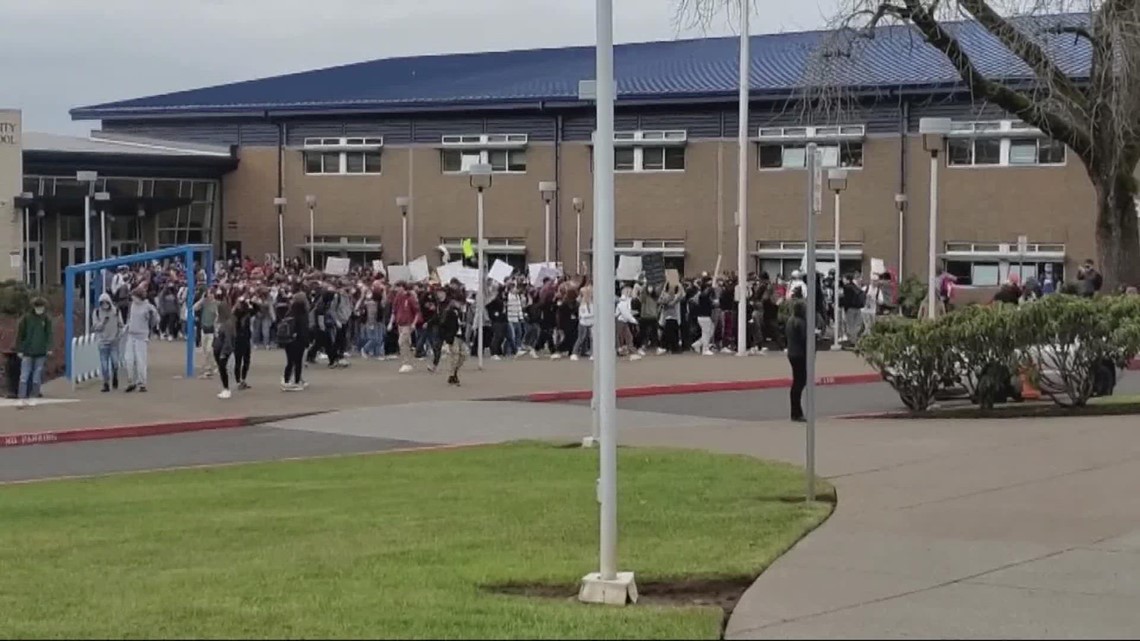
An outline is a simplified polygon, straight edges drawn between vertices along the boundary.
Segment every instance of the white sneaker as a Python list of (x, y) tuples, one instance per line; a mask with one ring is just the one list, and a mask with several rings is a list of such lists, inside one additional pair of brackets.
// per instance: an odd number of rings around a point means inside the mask
[(638, 355), (643, 356), (647, 355), (646, 354), (646, 352), (644, 348), (642, 348), (637, 350)]
[(229, 399), (232, 395), (230, 390), (224, 389), (216, 396), (220, 399)]
[(558, 360), (562, 358), (562, 354), (560, 353), (552, 353), (550, 356), (550, 360)]
[(569, 359), (571, 361), (577, 361), (579, 360), (579, 356), (576, 354), (572, 354)]
[(635, 362), (640, 360), (644, 357), (640, 354), (635, 353), (630, 356), (629, 359), (631, 362)]
[(536, 349), (535, 351), (531, 351), (530, 353), (533, 359), (537, 359), (540, 357)]
[(734, 351), (731, 347), (725, 347), (721, 350), (723, 354), (731, 354), (735, 353), (735, 349)]
[(594, 356), (592, 354), (589, 358), (590, 361), (593, 361), (594, 360)]
[(770, 352), (770, 348), (765, 346), (766, 347), (761, 348), (760, 350), (760, 354), (765, 355), (763, 354), (767, 354)]
[(656, 353), (658, 356), (663, 355), (667, 353), (667, 350), (664, 348), (657, 348)]
[(19, 399), (17, 405), (17, 407), (21, 409), (30, 407), (31, 406), (28, 400), (26, 399)]
[(413, 366), (409, 364), (405, 364), (399, 368), (398, 372), (402, 374), (412, 372), (413, 370)]
[(702, 354), (702, 355), (707, 356), (715, 356), (715, 352), (711, 350), (705, 350)]
[(500, 361), (502, 360), (501, 356), (497, 355), (493, 355), (495, 356), (492, 356), (492, 360), (496, 361)]

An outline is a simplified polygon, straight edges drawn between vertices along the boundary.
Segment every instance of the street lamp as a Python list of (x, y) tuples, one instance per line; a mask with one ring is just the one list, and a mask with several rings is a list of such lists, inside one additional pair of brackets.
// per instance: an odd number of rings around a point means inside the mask
[(576, 261), (575, 270), (575, 274), (580, 274), (581, 266), (582, 265), (581, 256), (582, 247), (581, 242), (581, 215), (584, 208), (584, 202), (582, 198), (575, 196), (572, 200), (572, 205), (576, 215), (576, 250), (575, 257)]
[(930, 192), (928, 258), (928, 319), (936, 319), (938, 289), (936, 277), (937, 229), (938, 215), (938, 178), (939, 152), (943, 149), (947, 135), (952, 132), (952, 121), (947, 118), (921, 118), (919, 128), (924, 148), (930, 155)]
[(550, 224), (551, 204), (557, 192), (557, 183), (554, 181), (540, 181), (538, 187), (539, 191), (544, 203), (544, 261), (550, 263), (550, 239), (551, 235)]
[(905, 214), (908, 204), (908, 196), (903, 193), (897, 193), (894, 197), (894, 201), (898, 215), (898, 272), (901, 278), (904, 268), (905, 220)]
[(827, 178), (828, 187), (834, 194), (834, 226), (833, 251), (835, 270), (835, 279), (833, 283), (833, 342), (830, 350), (836, 351), (841, 349), (840, 340), (840, 282), (841, 277), (840, 260), (840, 250), (841, 192), (847, 188), (847, 171), (842, 169), (829, 169)]
[(309, 249), (310, 267), (315, 267), (315, 207), (318, 199), (315, 195), (306, 195), (305, 199), (309, 212)]
[(30, 246), (30, 206), (36, 196), (31, 192), (22, 192), (19, 197), (22, 211), (22, 244), (20, 252), (21, 262), (21, 281), (30, 286), (34, 286), (30, 281), (31, 268), (27, 263), (28, 249)]
[(476, 293), (476, 321), (478, 360), (479, 370), (483, 368), (484, 349), (485, 279), (484, 253), (485, 249), (484, 228), (484, 191), (490, 188), (492, 183), (492, 165), (481, 163), (470, 166), (468, 171), (470, 184), (477, 192), (477, 238), (478, 244), (477, 253), (478, 285)]
[(273, 205), (277, 208), (278, 222), (278, 243), (279, 247), (278, 260), (278, 264), (284, 265), (284, 218), (285, 208), (287, 204), (287, 198), (279, 196), (273, 199)]
[(395, 202), (401, 213), (402, 231), (402, 260), (405, 266), (408, 262), (408, 223), (407, 216), (409, 208), (411, 202), (411, 198), (407, 196), (397, 196)]
[[(76, 176), (77, 182), (88, 184), (88, 190), (84, 198), (84, 244), (85, 258), (90, 259), (90, 250), (92, 243), (91, 216), (92, 198), (95, 191), (95, 185), (98, 179), (98, 174), (94, 171), (77, 171)], [(83, 278), (83, 289), (85, 305), (85, 320), (84, 325), (86, 334), (90, 334), (91, 314), (91, 275), (89, 271), (84, 271)]]
[[(93, 197), (99, 211), (100, 221), (99, 250), (99, 260), (107, 259), (109, 240), (107, 226), (107, 216), (106, 212), (107, 206), (110, 200), (110, 194), (104, 191), (102, 192), (96, 192)], [(99, 285), (97, 293), (101, 294), (106, 288), (106, 272), (102, 268), (99, 272)], [(92, 252), (89, 246), (88, 253)]]

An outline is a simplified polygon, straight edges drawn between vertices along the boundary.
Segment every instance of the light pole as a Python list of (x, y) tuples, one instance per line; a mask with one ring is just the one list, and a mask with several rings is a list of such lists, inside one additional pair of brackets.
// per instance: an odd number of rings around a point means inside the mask
[(594, 394), (598, 399), (599, 429), (599, 478), (597, 496), (600, 504), (599, 571), (583, 577), (579, 595), (580, 601), (625, 605), (636, 593), (633, 572), (617, 572), (617, 445), (615, 420), (616, 408), (616, 367), (614, 297), (615, 292), (614, 225), (614, 113), (615, 88), (613, 61), (613, 0), (596, 0), (596, 114), (594, 226), (594, 275), (596, 345), (595, 358), (599, 363), (598, 379)]
[(584, 206), (583, 198), (577, 197), (572, 198), (572, 205), (576, 215), (576, 247), (575, 258), (576, 262), (575, 269), (575, 274), (580, 274), (582, 264), (581, 257), (582, 246), (581, 243), (581, 235), (582, 231), (581, 224), (581, 217)]
[[(81, 183), (88, 183), (87, 193), (84, 198), (84, 242), (85, 262), (90, 261), (90, 252), (92, 244), (91, 216), (92, 198), (95, 191), (95, 185), (98, 178), (97, 171), (77, 171), (76, 180)], [(85, 307), (85, 318), (84, 325), (86, 334), (90, 334), (91, 314), (91, 275), (89, 271), (84, 271), (83, 278), (83, 291)]]
[(835, 279), (833, 283), (833, 341), (831, 351), (837, 351), (841, 349), (840, 340), (840, 282), (842, 273), (840, 267), (840, 250), (841, 192), (847, 188), (847, 171), (840, 169), (830, 169), (828, 173), (828, 187), (834, 194), (834, 229), (833, 250), (835, 270)]
[(898, 218), (898, 253), (897, 257), (898, 263), (898, 273), (900, 280), (904, 270), (905, 227), (905, 214), (908, 204), (908, 196), (903, 193), (897, 193), (894, 197), (894, 202), (897, 210)]
[(816, 234), (816, 218), (822, 211), (822, 180), (821, 157), (816, 144), (810, 142), (807, 147), (808, 196), (805, 225), (806, 229), (806, 266), (808, 272), (806, 286), (806, 310), (807, 322), (805, 411), (806, 429), (805, 458), (807, 473), (806, 501), (810, 504), (815, 501), (815, 428), (816, 419), (815, 396), (816, 387), (815, 374), (816, 340), (816, 306), (818, 282), (818, 274), (815, 266)]
[(748, 209), (747, 205), (748, 191), (748, 136), (750, 73), (751, 64), (750, 49), (750, 27), (749, 22), (750, 0), (740, 0), (740, 14), (738, 136), (738, 231), (737, 246), (738, 258), (737, 277), (738, 281), (737, 294), (737, 356), (745, 356), (747, 352), (747, 291), (746, 287), (748, 250), (747, 243)]
[(485, 296), (486, 291), (484, 256), (485, 247), (484, 230), (484, 191), (490, 188), (492, 183), (492, 167), (488, 164), (477, 164), (471, 166), (468, 172), (471, 186), (477, 191), (477, 238), (478, 242), (477, 253), (478, 285), (476, 293), (476, 323), (478, 358), (478, 369), (483, 370)]
[(407, 218), (409, 207), (411, 202), (411, 198), (407, 196), (397, 196), (395, 200), (397, 206), (401, 213), (402, 235), (402, 261), (405, 266), (408, 262), (408, 222)]
[(540, 194), (544, 203), (544, 262), (549, 263), (551, 259), (550, 255), (551, 221), (551, 204), (557, 193), (557, 183), (554, 181), (540, 181), (538, 187)]
[(309, 251), (310, 267), (315, 267), (315, 208), (318, 198), (314, 195), (307, 195), (305, 198), (309, 213)]
[(285, 261), (284, 254), (284, 215), (287, 202), (287, 198), (278, 196), (273, 199), (273, 203), (277, 210), (278, 222), (278, 264), (283, 266)]
[(27, 287), (35, 287), (31, 282), (31, 267), (28, 263), (29, 248), (31, 243), (30, 226), (30, 216), (29, 207), (36, 196), (31, 192), (22, 192), (20, 196), (22, 207), (22, 222), (21, 235), (22, 243), (20, 251), (21, 269), (21, 280)]
[(924, 149), (930, 154), (930, 195), (929, 218), (928, 263), (928, 294), (927, 298), (928, 318), (932, 320), (937, 317), (938, 284), (936, 276), (937, 233), (938, 213), (938, 179), (939, 153), (944, 147), (946, 136), (952, 132), (952, 121), (947, 118), (921, 118), (919, 127)]
[[(100, 260), (106, 259), (108, 251), (108, 241), (107, 218), (106, 209), (110, 200), (110, 194), (104, 191), (102, 192), (96, 192), (93, 196), (93, 200), (97, 203), (100, 219), (100, 229), (98, 251), (98, 255)], [(99, 285), (96, 292), (100, 294), (106, 290), (106, 272), (102, 268), (99, 272)], [(92, 258), (88, 256), (89, 261)], [(90, 254), (90, 247), (88, 251)]]

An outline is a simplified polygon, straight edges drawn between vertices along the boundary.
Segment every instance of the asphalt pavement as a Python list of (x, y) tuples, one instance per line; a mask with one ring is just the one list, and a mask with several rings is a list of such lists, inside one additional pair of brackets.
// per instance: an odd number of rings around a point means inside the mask
[(373, 452), (425, 446), (424, 443), (391, 439), (373, 438), (290, 430), (256, 426), (147, 437), (0, 448), (0, 482), (24, 481), (170, 468), (279, 460), (292, 458)]

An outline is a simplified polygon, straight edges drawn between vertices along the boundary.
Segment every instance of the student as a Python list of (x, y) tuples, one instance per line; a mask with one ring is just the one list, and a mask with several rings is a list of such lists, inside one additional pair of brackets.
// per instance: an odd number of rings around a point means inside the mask
[(157, 310), (145, 297), (146, 291), (144, 284), (133, 291), (126, 326), (126, 336), (124, 360), (130, 384), (123, 391), (127, 393), (136, 391), (147, 392), (148, 356), (147, 352), (150, 336), (158, 325), (159, 317)]
[(790, 391), (790, 417), (792, 421), (801, 422), (805, 421), (802, 403), (802, 396), (807, 380), (806, 362), (807, 358), (806, 346), (809, 339), (809, 332), (806, 314), (806, 305), (804, 301), (798, 299), (793, 302), (793, 315), (788, 320), (785, 326), (787, 349), (787, 356), (792, 372), (792, 385)]
[(444, 344), (448, 345), (449, 353), (449, 376), (447, 380), (449, 385), (460, 386), (459, 372), (466, 358), (467, 348), (463, 339), (464, 335), (463, 320), (465, 316), (464, 303), (464, 297), (462, 293), (452, 295), (450, 301), (443, 310), (439, 325), (439, 334)]
[(392, 303), (392, 322), (398, 330), (400, 358), (402, 363), (398, 373), (409, 373), (413, 371), (412, 360), (414, 356), (412, 346), (412, 334), (416, 320), (419, 315), (419, 305), (415, 295), (404, 281), (396, 285), (396, 291)]
[(103, 384), (101, 392), (106, 393), (113, 389), (118, 389), (119, 346), (124, 327), (123, 321), (115, 306), (111, 296), (105, 292), (99, 297), (99, 306), (93, 311), (92, 331), (99, 336), (100, 371)]
[(29, 407), (35, 405), (35, 399), (39, 397), (43, 372), (47, 357), (51, 354), (51, 347), (53, 339), (53, 331), (51, 319), (46, 315), (46, 300), (37, 296), (32, 302), (32, 309), (21, 317), (17, 331), (16, 349), (21, 365), (18, 394), (20, 407)]
[(236, 329), (233, 314), (228, 303), (222, 301), (217, 304), (217, 313), (214, 336), (212, 343), (213, 354), (222, 387), (222, 391), (218, 395), (218, 399), (229, 399), (231, 395), (229, 383), (228, 361), (233, 354), (236, 338)]
[(235, 327), (233, 357), (234, 355), (234, 378), (239, 390), (246, 390), (250, 388), (248, 381), (248, 373), (251, 366), (253, 324), (263, 305), (256, 305), (243, 296), (239, 298), (233, 312), (233, 319)]
[(308, 298), (302, 291), (294, 295), (284, 316), (277, 322), (276, 337), (279, 345), (285, 350), (286, 362), (281, 385), (282, 391), (301, 391), (305, 386), (302, 377), (304, 355), (310, 340)]

